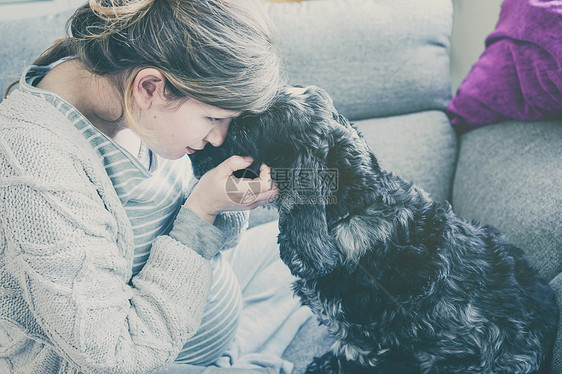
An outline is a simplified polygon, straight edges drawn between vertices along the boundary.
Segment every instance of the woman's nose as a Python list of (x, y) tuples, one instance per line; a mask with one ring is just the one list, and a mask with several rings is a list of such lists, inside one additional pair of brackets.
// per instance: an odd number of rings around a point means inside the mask
[(210, 143), (215, 147), (219, 147), (224, 141), (226, 137), (228, 130), (230, 121), (215, 127), (208, 133), (204, 139), (205, 141)]

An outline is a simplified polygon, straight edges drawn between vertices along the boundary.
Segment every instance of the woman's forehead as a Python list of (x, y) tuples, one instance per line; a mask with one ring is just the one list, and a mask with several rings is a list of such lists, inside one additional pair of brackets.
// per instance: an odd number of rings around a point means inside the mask
[(223, 118), (235, 118), (239, 116), (243, 112), (241, 111), (231, 110), (225, 109), (215, 106), (201, 102), (195, 99), (190, 99), (193, 100), (212, 117)]

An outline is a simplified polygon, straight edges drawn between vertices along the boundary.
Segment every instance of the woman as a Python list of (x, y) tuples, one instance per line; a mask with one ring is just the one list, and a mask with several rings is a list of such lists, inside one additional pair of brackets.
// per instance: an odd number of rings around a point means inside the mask
[[(255, 200), (244, 204), (232, 200), (223, 187), (234, 171), (248, 166), (252, 161), (235, 155), (202, 177), (198, 183), (193, 182), (187, 156), (210, 143), (216, 147), (223, 142), (231, 120), (244, 111), (260, 112), (267, 108), (282, 81), (279, 58), (257, 3), (234, 0), (91, 0), (70, 17), (70, 36), (58, 41), (25, 70), (18, 85), (0, 105), (0, 230), (0, 274), (2, 281), (0, 304), (0, 372), (97, 372), (136, 373), (160, 371), (173, 361), (206, 366), (216, 361), (233, 343), (242, 302), (240, 285), (226, 258), (236, 257), (234, 248), (248, 216), (244, 212), (272, 199), (278, 191), (270, 183), (270, 169), (263, 164), (259, 178), (261, 191)], [(298, 306), (288, 295), (284, 297), (293, 312)], [(240, 189), (249, 187), (247, 180), (239, 180)]]

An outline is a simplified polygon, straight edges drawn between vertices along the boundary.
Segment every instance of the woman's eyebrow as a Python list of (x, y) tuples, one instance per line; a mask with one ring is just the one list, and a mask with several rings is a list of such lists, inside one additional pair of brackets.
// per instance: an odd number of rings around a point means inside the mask
[(237, 112), (228, 116), (222, 117), (225, 118), (235, 118), (241, 115), (242, 113), (242, 111), (238, 111), (240, 112)]

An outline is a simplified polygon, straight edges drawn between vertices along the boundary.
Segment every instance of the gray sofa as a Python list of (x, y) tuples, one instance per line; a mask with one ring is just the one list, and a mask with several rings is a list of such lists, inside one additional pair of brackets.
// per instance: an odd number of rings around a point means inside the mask
[[(352, 0), (309, 0), (311, 1), (266, 4), (275, 25), (290, 81), (295, 84), (320, 86), (331, 94), (339, 111), (353, 121), (361, 131), (384, 168), (420, 185), (438, 201), (449, 201), (459, 216), (495, 226), (526, 251), (541, 275), (549, 281), (562, 303), (562, 152), (562, 129), (560, 121), (538, 122), (522, 122), (512, 121), (486, 126), (459, 136), (450, 125), (445, 109), (451, 97), (450, 69), (451, 31), (453, 27), (453, 6), (451, 0)], [(3, 87), (13, 77), (58, 35), (62, 34), (66, 14), (0, 24), (0, 83)], [(329, 341), (313, 320), (306, 324), (285, 353), (285, 357), (297, 363), (295, 372), (300, 372), (313, 355), (327, 349)], [(551, 373), (562, 373), (562, 336), (559, 331)], [(252, 213), (251, 224), (256, 225), (275, 218), (275, 212), (259, 209)]]

